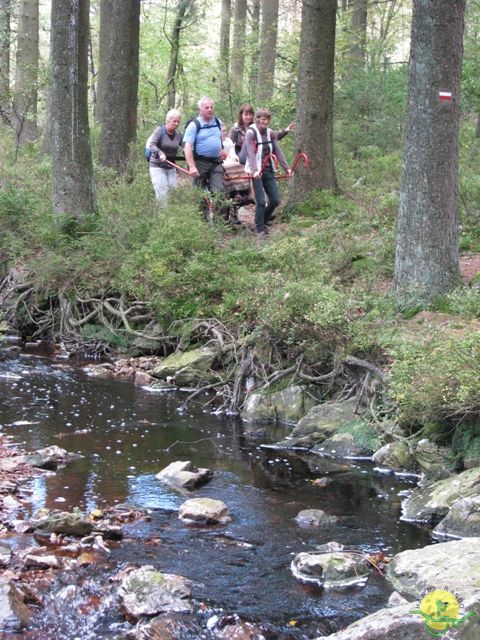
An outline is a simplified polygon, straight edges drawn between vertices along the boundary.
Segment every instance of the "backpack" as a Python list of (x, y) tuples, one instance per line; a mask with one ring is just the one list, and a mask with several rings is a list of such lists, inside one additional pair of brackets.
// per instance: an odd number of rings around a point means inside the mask
[[(147, 140), (145, 144), (144, 153), (145, 158), (149, 163), (152, 153), (150, 149), (150, 145), (152, 141), (153, 136), (153, 132)], [(165, 133), (165, 129), (164, 125), (161, 125), (161, 131), (159, 140), (159, 144), (156, 146), (161, 146), (162, 137), (163, 137)]]
[[(191, 122), (194, 122), (196, 126), (197, 132), (201, 129), (207, 129), (212, 128), (217, 126), (220, 131), (220, 135), (221, 133), (221, 124), (218, 118), (214, 117), (213, 123), (205, 125), (201, 124), (198, 118), (192, 118), (187, 121), (185, 125), (184, 132), (184, 136), (187, 129)], [(196, 152), (196, 137), (195, 139), (193, 149), (194, 155)], [(183, 145), (183, 139), (182, 141), (182, 147)], [(223, 141), (222, 143), (222, 149), (223, 147)]]

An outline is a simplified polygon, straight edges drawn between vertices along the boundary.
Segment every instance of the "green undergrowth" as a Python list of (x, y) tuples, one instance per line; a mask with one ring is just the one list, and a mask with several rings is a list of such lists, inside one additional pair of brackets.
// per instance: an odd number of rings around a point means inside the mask
[[(200, 212), (198, 191), (184, 186), (173, 191), (167, 207), (162, 208), (154, 199), (145, 161), (139, 157), (130, 180), (119, 179), (110, 171), (96, 167), (98, 211), (72, 230), (51, 209), (51, 166), (33, 146), (14, 163), (5, 148), (0, 197), (0, 253), (4, 262), (22, 265), (45, 301), (60, 290), (66, 298), (113, 293), (146, 301), (165, 330), (178, 319), (185, 322), (197, 318), (216, 318), (234, 335), (254, 335), (259, 345), (274, 342), (287, 359), (303, 354), (306, 362), (324, 362), (326, 369), (349, 353), (373, 361), (390, 373), (390, 394), (402, 425), (456, 425), (460, 419), (476, 417), (480, 410), (480, 330), (475, 324), (480, 312), (480, 297), (476, 286), (465, 286), (434, 302), (430, 324), (415, 323), (415, 311), (400, 313), (390, 295), (389, 286), (393, 271), (395, 230), (401, 160), (400, 152), (367, 145), (353, 155), (339, 142), (338, 170), (343, 193), (337, 196), (319, 191), (295, 209), (281, 214), (282, 229), (273, 231), (268, 242), (259, 245), (251, 230), (231, 231), (219, 221), (210, 229)], [(472, 252), (477, 247), (478, 235), (475, 226), (480, 185), (474, 171), (462, 169), (462, 241)], [(88, 336), (108, 340), (103, 327), (87, 326)], [(434, 321), (442, 313), (450, 318), (448, 324)], [(120, 348), (118, 335), (109, 341)]]

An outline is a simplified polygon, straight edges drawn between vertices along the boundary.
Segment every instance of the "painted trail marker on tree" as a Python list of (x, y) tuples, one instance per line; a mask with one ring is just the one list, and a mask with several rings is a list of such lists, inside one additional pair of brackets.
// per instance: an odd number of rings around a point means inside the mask
[(446, 91), (439, 91), (439, 95), (438, 93), (439, 99), (441, 101), (451, 101), (452, 99), (452, 92)]

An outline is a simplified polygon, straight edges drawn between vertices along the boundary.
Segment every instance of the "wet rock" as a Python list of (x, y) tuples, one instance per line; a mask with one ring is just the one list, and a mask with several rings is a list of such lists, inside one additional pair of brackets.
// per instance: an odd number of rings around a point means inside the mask
[(354, 413), (356, 405), (356, 400), (347, 400), (349, 401), (326, 403), (313, 407), (297, 424), (288, 438), (277, 445), (286, 447), (284, 448), (300, 447), (309, 449), (321, 443), (329, 437), (333, 436), (337, 432), (341, 426), (353, 421), (356, 417)]
[(328, 636), (321, 636), (314, 640), (415, 640), (426, 637), (424, 626), (421, 616), (412, 615), (412, 603), (395, 607), (382, 609), (353, 623), (343, 630)]
[(175, 461), (156, 474), (156, 478), (170, 485), (187, 489), (194, 489), (208, 482), (213, 476), (213, 471), (206, 468), (196, 468), (191, 461)]
[(10, 580), (0, 577), (0, 631), (8, 633), (17, 632), (28, 626), (31, 621), (31, 614), (28, 608), (25, 604), (21, 593)]
[(30, 554), (25, 557), (24, 563), (26, 568), (45, 569), (59, 569), (61, 566), (61, 564), (57, 557), (52, 555), (48, 556)]
[(425, 438), (418, 441), (415, 451), (415, 457), (422, 472), (426, 472), (433, 467), (439, 466), (447, 469), (451, 464), (451, 452), (448, 448), (441, 447)]
[(137, 619), (143, 616), (153, 616), (162, 613), (190, 611), (191, 607), (189, 601), (191, 596), (190, 581), (183, 577), (172, 574), (161, 573), (152, 566), (144, 566), (128, 574), (123, 580), (119, 589), (119, 595), (121, 606), (127, 617)]
[(453, 592), (460, 599), (474, 598), (480, 604), (479, 576), (480, 572), (480, 538), (469, 538), (431, 545), (418, 549), (405, 551), (396, 555), (387, 566), (386, 577), (390, 582), (395, 590), (405, 596), (415, 599), (420, 599), (428, 592), (441, 587)]
[(248, 396), (241, 414), (242, 419), (248, 422), (269, 422), (276, 421), (287, 424), (295, 424), (312, 408), (321, 401), (315, 396), (310, 387), (296, 385), (271, 394), (263, 393), (253, 393)]
[(179, 614), (175, 616), (165, 614), (154, 618), (147, 624), (143, 624), (139, 625), (135, 632), (134, 636), (136, 640), (181, 640), (186, 637), (192, 638), (196, 637), (200, 637), (200, 630), (190, 616), (183, 614)]
[(403, 519), (410, 521), (416, 521), (436, 524), (445, 516), (456, 501), (461, 499), (480, 496), (480, 468), (475, 468), (463, 472), (451, 478), (444, 479), (424, 487), (417, 487), (410, 495), (402, 505)]
[(395, 471), (413, 471), (417, 468), (416, 461), (414, 454), (410, 449), (407, 443), (401, 442), (393, 442), (385, 445), (375, 452), (372, 458), (373, 462), (377, 465), (391, 469)]
[(408, 600), (405, 599), (402, 595), (395, 591), (390, 595), (390, 596), (388, 600), (388, 607), (395, 607), (400, 606), (405, 604), (409, 604)]
[(176, 352), (163, 360), (164, 361), (152, 371), (152, 375), (156, 378), (167, 380), (169, 378), (174, 378), (176, 386), (186, 386), (203, 382), (209, 382), (212, 378), (210, 371), (218, 355), (217, 351), (208, 347), (201, 347), (185, 352)]
[(3, 568), (7, 567), (10, 561), (12, 553), (11, 552), (11, 548), (6, 545), (0, 544), (0, 567)]
[(195, 498), (186, 501), (180, 506), (179, 513), (179, 518), (188, 522), (194, 522), (204, 524), (226, 524), (232, 520), (229, 514), (228, 507), (221, 501), (209, 498)]
[(316, 552), (302, 552), (296, 555), (291, 564), (291, 570), (294, 576), (300, 581), (334, 589), (343, 588), (354, 585), (362, 586), (366, 583), (369, 573), (368, 564), (361, 554), (345, 551), (343, 545), (335, 542), (331, 542), (318, 548)]
[(257, 624), (247, 621), (239, 621), (235, 623), (226, 625), (216, 636), (222, 640), (264, 640), (265, 638), (264, 630)]
[(471, 498), (467, 498), (454, 502), (447, 515), (434, 529), (434, 534), (442, 536), (461, 537), (480, 537), (480, 495)]
[(93, 529), (93, 524), (88, 520), (84, 516), (81, 512), (65, 512), (53, 511), (33, 523), (33, 528), (52, 533), (71, 535), (82, 537), (91, 533)]
[(37, 451), (17, 457), (21, 462), (39, 468), (51, 470), (56, 470), (59, 466), (63, 466), (73, 461), (83, 458), (82, 455), (75, 453), (71, 453), (56, 445), (52, 445), (52, 446), (37, 450)]
[(329, 455), (336, 458), (345, 458), (371, 456), (373, 452), (371, 448), (357, 443), (353, 434), (349, 433), (340, 433), (342, 434), (337, 434), (323, 441), (321, 445), (318, 445), (310, 451), (318, 455)]
[(307, 509), (299, 512), (295, 518), (297, 523), (302, 526), (315, 527), (326, 526), (334, 524), (337, 522), (337, 517), (327, 514), (325, 511), (317, 509)]
[(134, 381), (135, 385), (142, 386), (148, 386), (155, 382), (155, 378), (149, 374), (143, 371), (137, 371), (135, 372)]

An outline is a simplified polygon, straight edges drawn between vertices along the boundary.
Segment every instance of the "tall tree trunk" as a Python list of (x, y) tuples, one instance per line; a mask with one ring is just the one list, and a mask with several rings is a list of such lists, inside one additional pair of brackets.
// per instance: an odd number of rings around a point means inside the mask
[(37, 136), (37, 105), (38, 83), (39, 35), (39, 0), (20, 0), (19, 8), (16, 61), (14, 109), (17, 122), (17, 137), (19, 144), (23, 144), (35, 140)]
[(102, 165), (113, 168), (122, 173), (128, 168), (130, 146), (136, 139), (139, 69), (139, 36), (140, 0), (122, 0), (121, 6), (116, 5), (111, 17), (110, 46), (107, 64), (105, 92), (102, 110), (102, 127), (100, 140), (99, 159)]
[(235, 95), (238, 96), (242, 95), (243, 85), (244, 65), (245, 55), (246, 33), (247, 0), (235, 0), (234, 17), (233, 46), (231, 58), (231, 67), (232, 89)]
[(368, 0), (354, 0), (352, 7), (351, 22), (352, 39), (353, 39), (350, 51), (350, 56), (353, 68), (363, 67), (365, 65), (366, 53), (367, 14)]
[(258, 106), (266, 106), (271, 100), (273, 96), (276, 53), (278, 26), (278, 20), (279, 0), (261, 0), (261, 25), (260, 48), (257, 83), (256, 100)]
[(231, 13), (231, 0), (222, 0), (221, 7), (220, 41), (220, 49), (219, 53), (220, 57), (220, 89), (222, 96), (229, 90), (229, 69), (230, 47), (230, 35)]
[(310, 160), (310, 170), (300, 170), (294, 174), (290, 200), (292, 204), (304, 201), (308, 193), (317, 188), (337, 190), (337, 181), (334, 162), (333, 145), (334, 60), (337, 0), (313, 0), (303, 4), (300, 47), (299, 76), (297, 95), (296, 124), (296, 147), (307, 153)]
[[(462, 60), (465, 0), (414, 0), (413, 5), (408, 107), (399, 211), (393, 288), (399, 301), (425, 304), (454, 287), (459, 282), (458, 211), (458, 151), (460, 84)], [(442, 100), (441, 92), (450, 93), (452, 99)]]
[(180, 48), (180, 37), (184, 22), (186, 16), (193, 4), (194, 0), (179, 0), (177, 5), (176, 14), (172, 30), (172, 34), (170, 38), (170, 57), (169, 66), (167, 74), (167, 83), (168, 109), (176, 107), (176, 79), (178, 64), (178, 60)]
[(53, 208), (56, 213), (72, 216), (80, 222), (86, 214), (95, 211), (95, 200), (88, 118), (88, 48), (89, 26), (89, 0), (52, 0), (51, 8), (52, 48), (51, 54), (52, 74), (51, 103), (53, 173)]
[(8, 111), (9, 95), (10, 55), (10, 44), (11, 30), (10, 26), (11, 10), (11, 0), (0, 0), (0, 110), (4, 111)]
[(260, 0), (252, 0), (250, 12), (247, 4), (247, 14), (249, 11), (250, 17), (250, 29), (249, 44), (251, 52), (251, 62), (249, 74), (249, 93), (252, 99), (256, 93), (258, 77), (258, 66), (260, 47)]
[(109, 69), (109, 59), (112, 47), (111, 39), (113, 8), (113, 4), (114, 0), (101, 0), (100, 5), (99, 51), (98, 64), (97, 93), (97, 102), (95, 112), (95, 118), (98, 123), (102, 124), (103, 120), (103, 115), (106, 110), (105, 104), (107, 93), (107, 88)]

